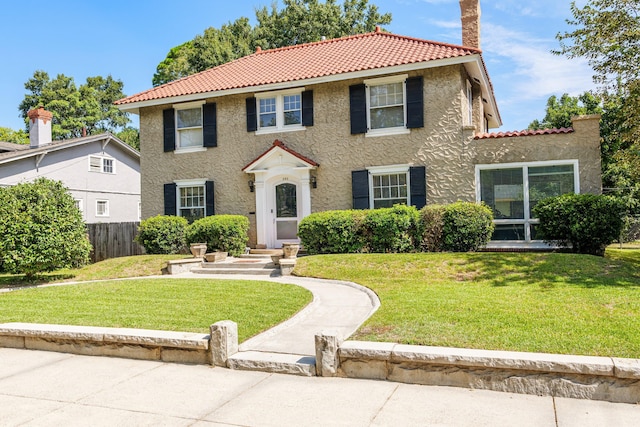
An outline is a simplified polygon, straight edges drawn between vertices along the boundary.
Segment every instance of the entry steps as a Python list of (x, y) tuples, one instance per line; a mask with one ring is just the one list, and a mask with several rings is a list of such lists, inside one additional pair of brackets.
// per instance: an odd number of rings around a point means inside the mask
[(191, 269), (191, 272), (197, 274), (224, 275), (254, 275), (277, 276), (281, 275), (279, 267), (274, 264), (270, 255), (282, 254), (282, 250), (270, 250), (264, 249), (260, 250), (252, 249), (248, 254), (244, 254), (237, 257), (228, 257), (226, 260), (217, 262), (203, 262), (201, 267)]

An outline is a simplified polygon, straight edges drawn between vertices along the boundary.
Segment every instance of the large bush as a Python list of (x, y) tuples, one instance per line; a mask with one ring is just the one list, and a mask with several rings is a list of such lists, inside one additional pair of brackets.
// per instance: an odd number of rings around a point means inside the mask
[(186, 234), (187, 243), (206, 243), (208, 251), (218, 250), (226, 252), (233, 256), (238, 256), (244, 253), (248, 239), (248, 234), (249, 222), (247, 217), (240, 215), (214, 215), (197, 220), (187, 227)]
[(411, 252), (416, 250), (420, 244), (420, 237), (419, 212), (414, 206), (397, 205), (391, 208), (380, 208), (367, 211), (362, 226), (366, 249), (369, 252), (385, 253), (388, 252)]
[(488, 243), (494, 230), (493, 217), (492, 212), (486, 205), (460, 201), (446, 205), (427, 206), (421, 210), (421, 219), (423, 223), (422, 245), (425, 250), (434, 251), (445, 250), (443, 251), (462, 252), (475, 251)]
[(31, 275), (63, 268), (76, 268), (88, 262), (91, 248), (86, 231), (86, 227), (72, 197), (61, 182), (40, 178), (32, 183), (22, 183), (15, 186), (0, 189), (0, 270), (10, 273)]
[(610, 196), (582, 194), (566, 194), (560, 196), (544, 199), (537, 203), (533, 210), (534, 217), (538, 218), (541, 222), (537, 227), (537, 238), (542, 238), (548, 243), (571, 249), (573, 252), (603, 256), (606, 246), (619, 238), (623, 227), (623, 218), (625, 211), (625, 206), (620, 200)]
[(298, 235), (304, 248), (309, 254), (350, 253), (357, 253), (362, 251), (364, 244), (360, 229), (362, 221), (366, 211), (360, 210), (336, 210), (313, 213), (301, 220), (298, 229)]
[(175, 216), (170, 216), (158, 215), (141, 221), (136, 238), (135, 240), (144, 247), (148, 254), (174, 254), (183, 251), (186, 245), (185, 232), (188, 222), (186, 218)]
[(420, 210), (420, 220), (422, 229), (421, 250), (431, 252), (438, 252), (443, 250), (443, 237), (445, 205), (427, 205)]

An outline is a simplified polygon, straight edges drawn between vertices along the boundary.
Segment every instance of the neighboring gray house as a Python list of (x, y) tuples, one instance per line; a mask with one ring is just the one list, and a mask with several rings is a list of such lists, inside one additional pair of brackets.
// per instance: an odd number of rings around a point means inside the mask
[(30, 124), (30, 146), (0, 142), (0, 186), (9, 186), (43, 177), (63, 182), (73, 196), (87, 223), (135, 222), (140, 220), (140, 153), (109, 133), (59, 141), (51, 141), (51, 113), (41, 108), (29, 112)]

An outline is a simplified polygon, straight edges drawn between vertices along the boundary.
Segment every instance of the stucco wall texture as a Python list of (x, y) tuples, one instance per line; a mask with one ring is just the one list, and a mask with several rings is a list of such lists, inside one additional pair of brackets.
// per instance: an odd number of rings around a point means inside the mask
[(217, 103), (218, 146), (194, 153), (163, 152), (162, 110), (172, 105), (142, 108), (140, 112), (142, 189), (142, 218), (164, 213), (163, 184), (185, 179), (206, 179), (215, 181), (215, 208), (217, 214), (240, 214), (248, 216), (252, 225), (250, 245), (255, 244), (255, 197), (246, 182), (254, 177), (242, 172), (242, 168), (269, 149), (277, 138), (290, 148), (320, 164), (316, 172), (317, 187), (311, 190), (311, 212), (352, 208), (351, 171), (373, 166), (400, 165), (425, 166), (427, 177), (427, 203), (447, 203), (459, 200), (475, 201), (475, 164), (565, 159), (579, 159), (582, 192), (601, 192), (598, 118), (584, 118), (575, 122), (575, 132), (567, 134), (475, 140), (475, 133), (482, 131), (481, 99), (475, 87), (473, 126), (465, 125), (466, 109), (466, 73), (462, 64), (410, 72), (409, 76), (422, 75), (424, 80), (424, 128), (414, 129), (408, 134), (375, 137), (350, 134), (349, 86), (364, 82), (360, 79), (321, 84), (305, 87), (314, 92), (314, 125), (303, 130), (259, 135), (246, 131), (245, 98), (251, 94), (215, 98), (207, 101)]

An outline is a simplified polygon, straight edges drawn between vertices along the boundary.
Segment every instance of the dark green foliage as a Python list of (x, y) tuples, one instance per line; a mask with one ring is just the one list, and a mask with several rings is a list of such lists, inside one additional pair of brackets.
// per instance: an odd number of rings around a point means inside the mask
[(40, 178), (32, 183), (22, 183), (12, 187), (0, 188), (0, 270), (8, 273), (32, 275), (62, 268), (73, 268), (81, 266), (89, 261), (91, 246), (86, 233), (86, 227), (72, 197), (61, 182)]
[(397, 205), (391, 208), (382, 208), (367, 211), (362, 226), (362, 232), (365, 240), (366, 250), (369, 252), (384, 253), (391, 252), (414, 252), (419, 246), (420, 241), (419, 220), (419, 214), (417, 209), (413, 206)]
[(442, 249), (445, 251), (462, 252), (476, 251), (481, 247), (488, 243), (494, 230), (493, 215), (491, 209), (485, 205), (469, 202), (463, 202), (459, 201), (445, 206), (442, 219), (443, 223)]
[(361, 252), (364, 246), (364, 241), (360, 232), (362, 222), (366, 212), (362, 210), (334, 210), (314, 213), (302, 219), (298, 228), (298, 235), (305, 250), (310, 254), (322, 254), (355, 253)]
[(622, 201), (610, 196), (583, 194), (567, 194), (560, 196), (544, 199), (533, 208), (533, 215), (541, 221), (537, 229), (540, 237), (546, 242), (570, 249), (575, 253), (589, 254), (603, 256), (607, 245), (618, 239), (623, 228), (623, 217), (625, 213), (625, 207)]
[(443, 250), (443, 242), (444, 214), (446, 209), (446, 205), (428, 205), (420, 210), (420, 220), (423, 232), (422, 234), (421, 249), (428, 252), (438, 252)]
[(186, 246), (185, 232), (189, 222), (183, 217), (158, 215), (141, 221), (136, 238), (135, 240), (145, 248), (147, 254), (176, 254), (184, 250)]
[(202, 242), (207, 244), (207, 251), (210, 252), (217, 250), (227, 252), (232, 256), (238, 256), (244, 253), (248, 239), (248, 235), (249, 221), (247, 217), (240, 215), (214, 215), (197, 220), (187, 227), (186, 234), (187, 243), (193, 243)]

